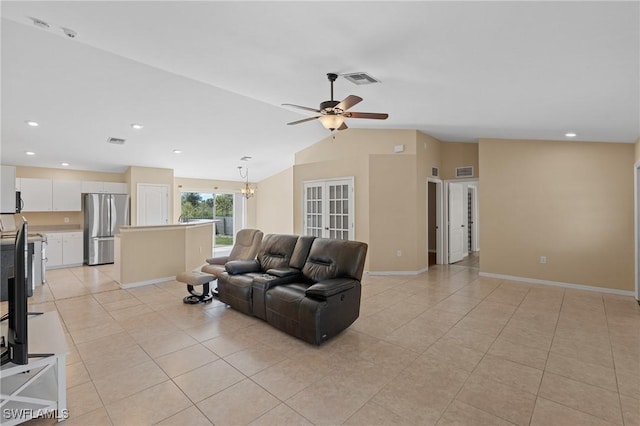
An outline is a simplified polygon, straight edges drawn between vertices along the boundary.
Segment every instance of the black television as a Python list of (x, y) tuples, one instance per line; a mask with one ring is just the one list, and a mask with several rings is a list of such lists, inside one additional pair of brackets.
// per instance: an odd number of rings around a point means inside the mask
[(15, 364), (23, 365), (28, 363), (28, 327), (27, 320), (28, 316), (27, 305), (27, 279), (28, 275), (27, 222), (24, 220), (16, 235), (13, 278), (9, 278), (8, 289), (8, 314), (7, 350), (3, 355), (2, 363), (11, 362)]

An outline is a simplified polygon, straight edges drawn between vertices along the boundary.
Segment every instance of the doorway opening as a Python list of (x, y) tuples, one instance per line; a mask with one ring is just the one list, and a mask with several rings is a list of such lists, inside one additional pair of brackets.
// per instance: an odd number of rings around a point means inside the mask
[(218, 193), (189, 191), (191, 192), (181, 192), (181, 214), (179, 220), (182, 223), (195, 222), (207, 220), (214, 220), (214, 245), (212, 249), (215, 256), (223, 256), (229, 253), (232, 249), (237, 231), (245, 227), (245, 208), (244, 197), (240, 194), (222, 192)]
[(440, 179), (434, 178), (428, 178), (427, 183), (427, 263), (428, 267), (437, 264), (442, 264), (446, 263), (443, 247), (443, 210), (442, 206), (443, 196), (443, 183)]
[(479, 266), (479, 253), (480, 249), (479, 236), (479, 221), (478, 196), (479, 180), (461, 181), (457, 180), (445, 182), (446, 191), (445, 214), (446, 222), (445, 245), (446, 263), (470, 266)]

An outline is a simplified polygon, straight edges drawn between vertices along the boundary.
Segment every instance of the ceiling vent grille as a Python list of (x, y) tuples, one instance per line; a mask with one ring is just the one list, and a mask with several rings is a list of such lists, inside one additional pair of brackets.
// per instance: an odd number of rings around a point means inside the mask
[(50, 28), (50, 25), (46, 22), (37, 18), (32, 17), (28, 18), (31, 19), (34, 25), (41, 28)]
[(110, 137), (107, 139), (107, 143), (119, 145), (123, 145), (125, 143), (125, 139), (118, 138), (112, 137)]
[(472, 177), (473, 175), (473, 166), (465, 166), (463, 167), (457, 167), (456, 170), (456, 177), (460, 178), (465, 177)]
[(357, 85), (363, 85), (367, 84), (380, 83), (380, 81), (373, 77), (363, 72), (343, 74), (342, 75), (345, 79)]

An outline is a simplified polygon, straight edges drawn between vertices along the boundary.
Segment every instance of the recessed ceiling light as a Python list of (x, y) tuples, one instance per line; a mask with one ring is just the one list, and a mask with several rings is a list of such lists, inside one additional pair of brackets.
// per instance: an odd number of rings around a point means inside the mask
[(577, 134), (573, 132), (569, 132), (565, 134), (565, 137), (572, 138), (576, 137), (577, 135)]
[(34, 156), (35, 154), (35, 152), (31, 151), (25, 151), (25, 154), (29, 156)]
[(61, 162), (61, 164), (60, 162), (61, 166), (66, 167), (70, 165), (69, 163), (65, 162)]
[(139, 130), (143, 128), (144, 126), (142, 124), (134, 123), (130, 125), (132, 126), (131, 127), (136, 130)]
[(175, 149), (174, 148), (173, 153), (177, 154), (181, 154), (182, 152), (183, 151), (179, 149)]
[(39, 125), (40, 124), (34, 121), (28, 120), (24, 122), (29, 126), (34, 127), (38, 127)]

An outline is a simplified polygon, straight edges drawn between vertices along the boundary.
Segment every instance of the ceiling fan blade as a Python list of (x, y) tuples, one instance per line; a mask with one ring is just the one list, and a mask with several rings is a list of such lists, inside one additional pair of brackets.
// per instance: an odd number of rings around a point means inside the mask
[(346, 122), (343, 122), (341, 126), (336, 129), (339, 130), (344, 130), (348, 128), (348, 125), (347, 127)]
[(302, 123), (309, 121), (314, 120), (320, 117), (318, 116), (314, 117), (312, 117), (299, 120), (292, 122), (286, 123), (289, 125), (294, 125)]
[(352, 118), (356, 118), (377, 119), (387, 119), (389, 114), (385, 113), (378, 113), (356, 112), (346, 112), (343, 114), (345, 117)]
[(363, 99), (357, 96), (353, 95), (349, 95), (349, 96), (336, 105), (334, 108), (340, 109), (344, 111), (352, 107), (362, 101)]
[(297, 108), (314, 112), (319, 113), (320, 113), (320, 110), (313, 108), (302, 106), (297, 105), (293, 104), (281, 104), (284, 106), (289, 106)]

